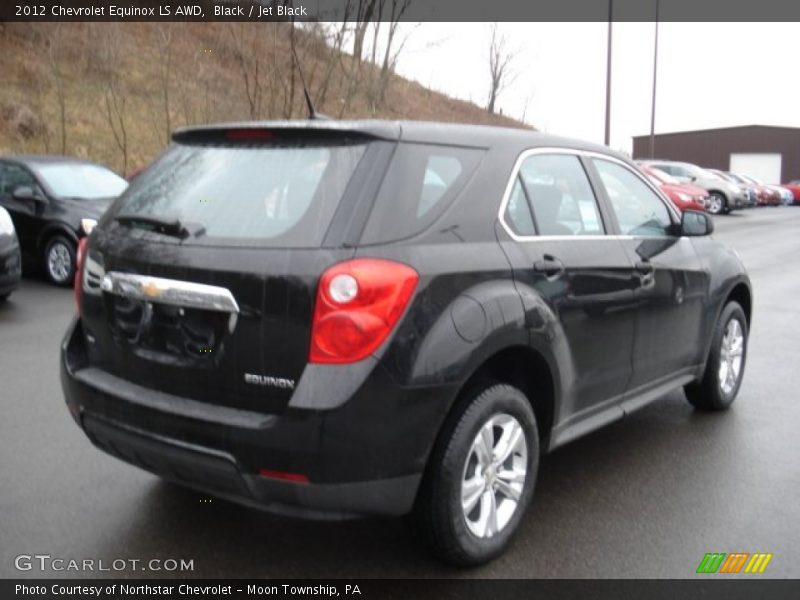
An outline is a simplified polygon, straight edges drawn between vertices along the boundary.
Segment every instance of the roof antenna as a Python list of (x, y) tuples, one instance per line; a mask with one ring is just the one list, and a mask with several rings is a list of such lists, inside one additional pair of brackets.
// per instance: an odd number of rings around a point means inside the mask
[[(295, 48), (293, 39), (292, 38), (291, 48), (293, 56), (293, 60), (297, 68), (303, 88), (304, 95), (309, 114), (308, 117), (311, 120), (328, 120), (331, 118), (316, 111), (311, 98)], [(294, 20), (292, 20), (291, 26), (294, 27)]]

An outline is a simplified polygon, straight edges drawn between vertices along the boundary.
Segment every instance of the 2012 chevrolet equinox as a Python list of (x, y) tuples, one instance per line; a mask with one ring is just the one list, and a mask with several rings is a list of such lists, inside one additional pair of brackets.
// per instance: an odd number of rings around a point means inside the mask
[(94, 444), (119, 458), (192, 488), (277, 512), (322, 518), (413, 512), (437, 556), (459, 565), (479, 564), (497, 555), (508, 543), (531, 501), (540, 455), (683, 386), (688, 400), (699, 409), (726, 409), (737, 395), (744, 370), (752, 301), (750, 282), (736, 254), (710, 238), (712, 218), (689, 210), (681, 216), (628, 159), (601, 147), (529, 131), (436, 123), (303, 121), (234, 124), (178, 130), (170, 148), (115, 202), (82, 246), (76, 285), (78, 313), (62, 344), (62, 384), (71, 414)]

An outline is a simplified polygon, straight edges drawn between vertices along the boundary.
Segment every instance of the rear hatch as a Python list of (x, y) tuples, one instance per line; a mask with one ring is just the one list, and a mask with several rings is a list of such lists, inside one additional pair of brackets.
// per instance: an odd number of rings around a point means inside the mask
[(235, 128), (188, 132), (179, 136), (169, 150), (135, 180), (130, 189), (113, 205), (91, 236), (83, 273), (81, 313), (92, 365), (138, 385), (205, 402), (269, 413), (279, 412), (286, 406), (307, 362), (316, 287), (320, 274), (329, 266), (353, 255), (350, 237), (360, 232), (357, 214), (367, 214), (384, 156), (388, 157), (392, 143), (354, 132)]

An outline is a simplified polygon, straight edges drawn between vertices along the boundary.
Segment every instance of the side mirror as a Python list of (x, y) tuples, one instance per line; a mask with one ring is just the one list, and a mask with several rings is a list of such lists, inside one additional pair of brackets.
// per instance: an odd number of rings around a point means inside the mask
[(710, 235), (714, 230), (714, 226), (712, 217), (705, 213), (692, 210), (685, 210), (682, 214), (680, 232), (682, 236), (703, 236)]
[(32, 186), (18, 186), (13, 191), (12, 195), (14, 199), (25, 201), (43, 201), (44, 199), (40, 193)]

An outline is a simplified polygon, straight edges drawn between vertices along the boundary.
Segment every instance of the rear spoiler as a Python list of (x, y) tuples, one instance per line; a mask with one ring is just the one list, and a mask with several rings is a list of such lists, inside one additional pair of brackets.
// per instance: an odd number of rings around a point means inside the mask
[(173, 133), (172, 140), (177, 143), (188, 144), (230, 145), (234, 144), (256, 145), (260, 144), (321, 142), (356, 143), (377, 139), (397, 140), (400, 136), (400, 128), (398, 124), (390, 122), (379, 122), (349, 126), (343, 122), (316, 120), (312, 121), (261, 123), (238, 123), (180, 129)]

